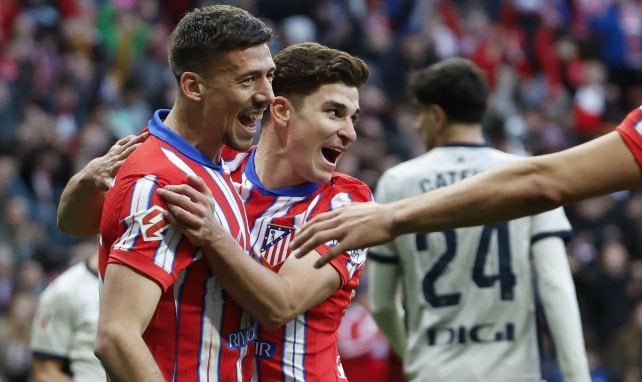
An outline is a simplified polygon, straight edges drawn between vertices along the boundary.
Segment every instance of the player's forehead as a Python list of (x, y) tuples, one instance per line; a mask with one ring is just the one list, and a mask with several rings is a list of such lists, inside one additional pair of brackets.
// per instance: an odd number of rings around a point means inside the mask
[(269, 48), (266, 43), (259, 45), (238, 49), (223, 53), (214, 59), (212, 65), (214, 68), (213, 74), (216, 76), (237, 77), (241, 77), (245, 75), (272, 75), (275, 69), (275, 65)]
[(318, 107), (326, 105), (344, 108), (352, 114), (359, 112), (359, 93), (356, 87), (347, 85), (343, 83), (334, 83), (332, 84), (325, 84), (321, 86), (313, 93), (306, 97), (306, 104)]

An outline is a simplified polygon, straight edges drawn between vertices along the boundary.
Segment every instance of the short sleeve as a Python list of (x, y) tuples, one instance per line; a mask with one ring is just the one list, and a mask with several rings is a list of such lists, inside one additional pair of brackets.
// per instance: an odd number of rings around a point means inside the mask
[(572, 227), (562, 207), (560, 207), (555, 209), (538, 214), (533, 216), (533, 222), (531, 236), (531, 243), (534, 243), (542, 239), (549, 237), (559, 237), (565, 240), (569, 239), (572, 234)]
[(636, 160), (639, 166), (642, 167), (642, 109), (639, 107), (630, 112), (627, 116), (616, 128), (616, 130), (620, 135)]
[(39, 299), (37, 310), (32, 324), (31, 347), (35, 358), (64, 358), (68, 357), (73, 339), (73, 327), (74, 307), (69, 305), (72, 300), (68, 296), (64, 296), (62, 291), (51, 287), (51, 284), (49, 289), (45, 289)]

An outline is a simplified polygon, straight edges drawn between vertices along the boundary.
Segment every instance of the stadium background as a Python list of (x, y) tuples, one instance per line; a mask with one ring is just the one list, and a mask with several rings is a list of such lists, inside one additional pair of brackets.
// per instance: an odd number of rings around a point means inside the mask
[[(272, 51), (295, 42), (317, 41), (362, 57), (370, 66), (371, 78), (361, 92), (361, 113), (358, 129), (359, 140), (343, 158), (339, 169), (363, 180), (374, 189), (379, 176), (386, 168), (425, 151), (414, 129), (414, 111), (406, 96), (405, 80), (410, 71), (455, 54), (473, 59), (485, 72), (492, 88), (491, 108), (484, 127), (490, 143), (511, 153), (537, 155), (561, 150), (613, 129), (629, 110), (642, 104), (642, 2), (629, 0), (240, 0), (226, 2), (246, 9), (269, 22), (277, 32)], [(0, 0), (0, 381), (29, 381), (30, 373), (29, 331), (38, 293), (62, 270), (94, 253), (96, 239), (70, 237), (56, 229), (55, 212), (60, 193), (70, 176), (95, 156), (102, 155), (117, 138), (140, 131), (155, 108), (171, 106), (174, 82), (166, 63), (166, 43), (169, 32), (184, 10), (208, 2), (184, 0)], [(642, 191), (633, 191), (596, 198), (566, 208), (576, 234), (567, 246), (581, 309), (586, 342), (596, 381), (625, 381), (639, 381), (642, 361)], [(386, 342), (366, 341), (375, 349), (344, 344), (346, 364), (353, 355), (362, 355), (386, 369)], [(554, 351), (546, 334), (541, 338), (548, 380), (555, 380)]]

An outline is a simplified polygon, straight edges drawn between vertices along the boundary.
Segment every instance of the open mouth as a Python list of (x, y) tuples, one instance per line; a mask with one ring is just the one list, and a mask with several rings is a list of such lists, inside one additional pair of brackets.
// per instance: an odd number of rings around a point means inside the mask
[(255, 127), (256, 126), (258, 121), (262, 119), (263, 113), (263, 111), (259, 111), (261, 112), (257, 112), (245, 114), (240, 116), (239, 120), (243, 125), (251, 127)]
[(322, 153), (325, 159), (329, 162), (335, 164), (337, 160), (342, 153), (343, 151), (338, 149), (332, 148), (322, 148)]

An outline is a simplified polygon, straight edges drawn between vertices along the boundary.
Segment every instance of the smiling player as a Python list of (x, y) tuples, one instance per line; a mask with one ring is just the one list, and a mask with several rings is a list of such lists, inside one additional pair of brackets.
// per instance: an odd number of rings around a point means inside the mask
[[(299, 260), (290, 256), (289, 243), (298, 227), (313, 216), (351, 203), (372, 201), (372, 193), (361, 181), (335, 171), (338, 160), (356, 139), (355, 125), (359, 110), (358, 87), (366, 81), (369, 72), (363, 61), (344, 52), (313, 43), (292, 45), (274, 56), (276, 67), (273, 88), (276, 96), (264, 120), (258, 145), (247, 152), (224, 151), (224, 157), (246, 206), (250, 228), (252, 250), (263, 266), (258, 265), (240, 252), (240, 248), (229, 234), (221, 230), (211, 214), (211, 208), (198, 209), (197, 202), (209, 207), (209, 197), (186, 186), (169, 186), (159, 192), (180, 220), (176, 225), (207, 252), (223, 284), (235, 300), (260, 322), (259, 334), (256, 347), (258, 381), (345, 381), (337, 347), (338, 329), (341, 317), (351, 298), (351, 293), (358, 285), (358, 277), (365, 261), (365, 251), (352, 251), (343, 254), (322, 269), (312, 267), (313, 260), (326, 252), (329, 245), (323, 244), (312, 250), (318, 255)], [(191, 179), (192, 184), (203, 192), (206, 188), (199, 180)], [(180, 191), (183, 195), (164, 190)]]

